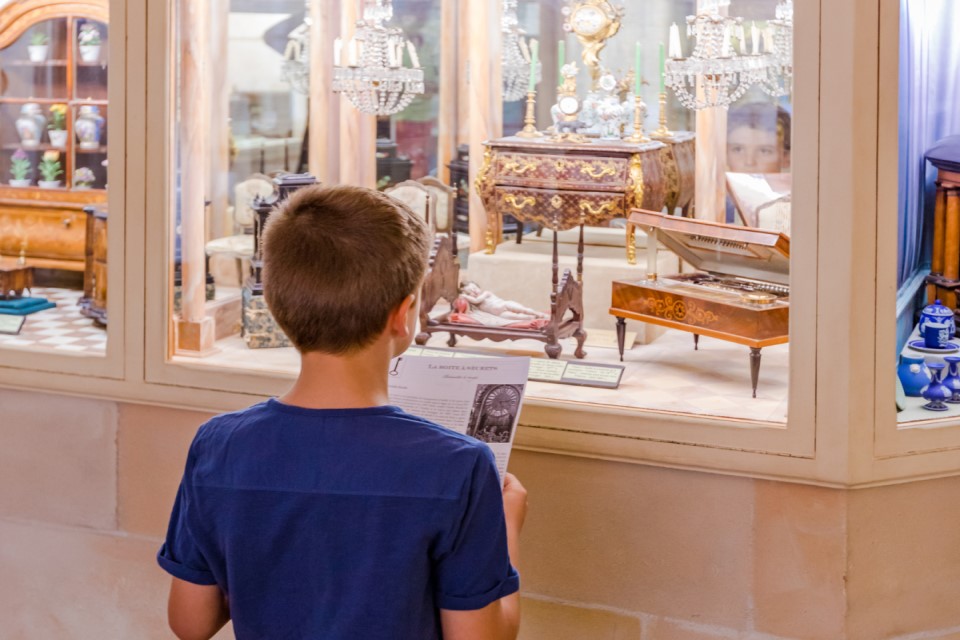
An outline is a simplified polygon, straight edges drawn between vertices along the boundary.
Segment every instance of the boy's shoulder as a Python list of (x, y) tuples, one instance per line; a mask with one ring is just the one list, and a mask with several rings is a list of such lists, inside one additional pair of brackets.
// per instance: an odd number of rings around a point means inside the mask
[(386, 406), (363, 409), (306, 409), (281, 403), (274, 398), (237, 411), (216, 415), (200, 426), (194, 441), (194, 449), (219, 449), (229, 441), (263, 441), (281, 437), (279, 431), (289, 426), (292, 430), (283, 436), (288, 441), (312, 441), (316, 436), (315, 428), (320, 420), (325, 423), (323, 428), (329, 431), (340, 430), (341, 436), (375, 448), (385, 447), (395, 454), (405, 450), (410, 454), (453, 456), (463, 461), (464, 457), (472, 458), (493, 457), (488, 447), (476, 439), (405, 411), (397, 406)]

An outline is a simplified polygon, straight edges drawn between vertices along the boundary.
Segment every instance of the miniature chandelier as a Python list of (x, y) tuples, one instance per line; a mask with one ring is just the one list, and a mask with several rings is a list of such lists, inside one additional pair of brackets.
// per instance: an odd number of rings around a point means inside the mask
[(793, 74), (793, 0), (781, 0), (776, 8), (775, 19), (768, 22), (767, 42), (769, 48), (767, 72), (762, 80), (762, 89), (769, 95), (773, 97), (782, 97), (790, 94)]
[[(703, 4), (698, 15), (687, 17), (687, 36), (696, 38), (696, 44), (689, 58), (683, 59), (678, 27), (673, 25), (670, 32), (669, 58), (664, 65), (666, 83), (675, 93), (683, 106), (689, 109), (696, 110), (718, 107), (727, 108), (744, 95), (751, 85), (762, 79), (767, 69), (767, 60), (762, 56), (745, 56), (734, 54), (731, 38), (737, 37), (742, 52), (744, 39), (744, 30), (741, 18), (726, 17), (720, 14), (720, 9), (729, 6), (731, 0), (712, 0)], [(755, 38), (754, 47), (759, 42)]]
[[(424, 93), (424, 77), (415, 48), (399, 28), (386, 28), (383, 23), (393, 17), (392, 0), (364, 0), (363, 19), (357, 22), (355, 36), (345, 44), (339, 37), (334, 44), (334, 66), (333, 91), (344, 95), (358, 110), (368, 115), (387, 116), (403, 110), (416, 96)], [(409, 53), (411, 68), (403, 67), (404, 49)]]
[(289, 33), (282, 69), (282, 78), (290, 85), (292, 89), (302, 94), (307, 94), (309, 90), (310, 48), (310, 36), (312, 25), (310, 14), (309, 0), (307, 0), (304, 22), (299, 25)]
[[(530, 68), (530, 53), (528, 44), (525, 38), (525, 31), (519, 27), (519, 20), (517, 14), (517, 0), (504, 0), (503, 5), (502, 31), (503, 37), (502, 73), (503, 79), (503, 102), (513, 102), (526, 98), (528, 90), (528, 83)], [(542, 79), (542, 63), (537, 61), (535, 71), (537, 83)]]

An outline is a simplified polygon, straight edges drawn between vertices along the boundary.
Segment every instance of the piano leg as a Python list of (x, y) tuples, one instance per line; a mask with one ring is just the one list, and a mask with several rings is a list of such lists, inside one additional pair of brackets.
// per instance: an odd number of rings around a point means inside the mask
[(759, 373), (761, 361), (761, 349), (752, 347), (750, 349), (751, 377), (753, 394), (753, 398), (757, 397), (756, 392), (758, 384)]
[(623, 362), (625, 349), (626, 327), (626, 323), (625, 318), (618, 317), (616, 330), (620, 357), (620, 361)]
[(694, 342), (694, 346), (695, 350), (698, 350), (698, 346), (700, 337), (700, 335), (695, 333), (693, 335)]

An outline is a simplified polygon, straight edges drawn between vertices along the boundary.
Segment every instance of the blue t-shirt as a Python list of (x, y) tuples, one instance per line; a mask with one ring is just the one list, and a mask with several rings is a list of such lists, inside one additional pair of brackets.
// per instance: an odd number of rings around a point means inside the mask
[(519, 576), (509, 562), (500, 484), (492, 453), (486, 445), (393, 407), (334, 410), (297, 408), (272, 399), (239, 412), (218, 416), (202, 426), (192, 443), (165, 542), (158, 554), (159, 564), (172, 575), (192, 583), (219, 586), (227, 596), (237, 639), (440, 639), (439, 609), (474, 610), (519, 590)]

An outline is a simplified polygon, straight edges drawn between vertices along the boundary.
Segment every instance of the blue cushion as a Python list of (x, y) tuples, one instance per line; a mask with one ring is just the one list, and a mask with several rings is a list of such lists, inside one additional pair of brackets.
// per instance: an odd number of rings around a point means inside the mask
[(26, 297), (10, 300), (0, 300), (0, 314), (11, 315), (28, 315), (36, 312), (55, 307), (55, 303), (50, 302), (44, 298)]
[(960, 134), (943, 138), (933, 145), (926, 153), (926, 157), (937, 169), (954, 172), (960, 172)]

